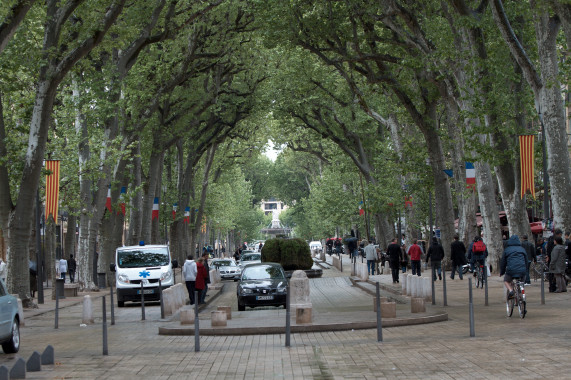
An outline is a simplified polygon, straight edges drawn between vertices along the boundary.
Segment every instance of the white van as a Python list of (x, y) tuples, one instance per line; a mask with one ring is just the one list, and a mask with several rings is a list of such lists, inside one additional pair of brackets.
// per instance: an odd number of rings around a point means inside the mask
[(322, 250), (322, 245), (320, 241), (312, 241), (309, 243), (310, 249), (310, 250), (314, 250), (318, 251)]
[(116, 273), (116, 281), (117, 299), (118, 307), (123, 307), (126, 301), (131, 301), (140, 302), (141, 298), (141, 284), (142, 282), (145, 297), (145, 301), (155, 301), (160, 300), (159, 287), (159, 278), (163, 289), (167, 288), (174, 285), (174, 276), (173, 269), (179, 267), (176, 260), (171, 260), (170, 252), (167, 245), (140, 245), (138, 246), (127, 246), (116, 248), (115, 263), (110, 265), (110, 270)]

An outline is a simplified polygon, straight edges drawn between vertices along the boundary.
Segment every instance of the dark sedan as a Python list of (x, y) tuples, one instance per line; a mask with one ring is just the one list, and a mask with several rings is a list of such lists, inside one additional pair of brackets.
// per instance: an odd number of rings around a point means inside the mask
[(281, 265), (274, 263), (260, 263), (249, 265), (243, 269), (237, 289), (238, 310), (244, 311), (246, 306), (252, 307), (263, 306), (281, 306), (286, 307), (287, 281), (285, 273)]

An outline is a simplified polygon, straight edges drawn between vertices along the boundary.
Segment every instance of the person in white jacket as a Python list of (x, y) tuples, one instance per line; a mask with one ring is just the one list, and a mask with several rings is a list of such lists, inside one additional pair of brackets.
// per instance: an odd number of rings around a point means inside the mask
[(59, 272), (61, 276), (61, 279), (63, 279), (65, 283), (65, 280), (66, 274), (68, 270), (68, 267), (67, 260), (63, 258), (62, 257), (59, 261)]
[(189, 293), (190, 305), (193, 305), (195, 301), (194, 298), (195, 286), (197, 271), (197, 267), (196, 263), (193, 259), (193, 255), (189, 254), (183, 266), (182, 271), (183, 275), (186, 285), (188, 293)]

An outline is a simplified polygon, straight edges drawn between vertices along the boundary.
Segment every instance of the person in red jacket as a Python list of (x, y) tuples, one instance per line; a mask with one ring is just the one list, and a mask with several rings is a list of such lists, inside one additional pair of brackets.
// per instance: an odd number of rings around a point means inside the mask
[(422, 251), (421, 247), (417, 244), (417, 239), (414, 239), (412, 244), (409, 248), (407, 253), (409, 254), (411, 262), (411, 266), (412, 272), (413, 275), (418, 274), (416, 275), (421, 276), (421, 259)]
[(197, 273), (196, 277), (195, 288), (198, 292), (198, 303), (200, 304), (201, 299), (201, 295), (205, 288), (205, 281), (207, 277), (208, 274), (204, 265), (204, 257), (199, 257), (196, 262), (197, 268)]

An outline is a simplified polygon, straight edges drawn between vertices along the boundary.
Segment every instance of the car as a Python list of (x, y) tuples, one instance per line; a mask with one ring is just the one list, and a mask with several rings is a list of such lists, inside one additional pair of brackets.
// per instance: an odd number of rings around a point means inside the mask
[(241, 259), (239, 265), (242, 270), (243, 270), (245, 266), (250, 264), (257, 263), (261, 263), (261, 255), (262, 254), (253, 252), (251, 253), (242, 254)]
[(222, 279), (233, 279), (237, 281), (241, 273), (241, 270), (233, 259), (227, 258), (223, 259), (213, 259), (210, 265), (218, 270)]
[(238, 311), (245, 311), (246, 306), (250, 307), (269, 306), (281, 306), (286, 307), (287, 284), (287, 279), (282, 266), (277, 263), (258, 263), (249, 265), (243, 269), (237, 288)]
[(315, 250), (319, 251), (322, 250), (322, 245), (320, 241), (311, 241), (309, 244), (310, 250)]
[(17, 298), (8, 293), (5, 283), (0, 279), (0, 343), (5, 354), (6, 353), (17, 353), (20, 348), (20, 317)]

